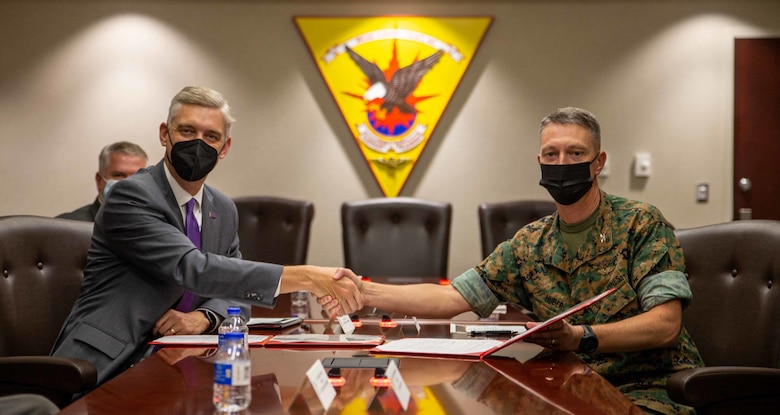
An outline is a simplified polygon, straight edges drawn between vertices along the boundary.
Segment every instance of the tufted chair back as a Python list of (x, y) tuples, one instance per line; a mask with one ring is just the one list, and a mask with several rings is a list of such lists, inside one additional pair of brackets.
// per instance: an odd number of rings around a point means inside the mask
[(677, 229), (676, 234), (684, 252), (687, 276), (694, 296), (692, 302), (683, 315), (684, 323), (698, 347), (707, 366), (728, 365), (752, 366), (780, 368), (780, 222), (758, 220), (729, 222), (690, 229)]
[(3, 275), (0, 279), (0, 396), (22, 393), (40, 394), (50, 399), (61, 408), (70, 402), (74, 394), (82, 393), (93, 388), (97, 380), (97, 373), (94, 365), (84, 360), (48, 356), (65, 319), (69, 313), (80, 292), (85, 264), (92, 233), (92, 223), (71, 220), (32, 216), (8, 216), (0, 218), (0, 267)]
[(543, 200), (519, 200), (513, 201), (481, 204), (478, 208), (478, 213), (481, 237), (482, 258), (486, 257), (502, 242), (513, 237), (518, 230), (523, 226), (545, 216), (552, 214), (556, 209), (555, 202)]
[(699, 415), (746, 413), (775, 413), (780, 403), (780, 306), (780, 222), (767, 220), (744, 220), (675, 231), (684, 252), (687, 276), (693, 293), (693, 300), (683, 313), (683, 323), (699, 349), (707, 367), (686, 370), (672, 374), (666, 388), (673, 400), (695, 407)]
[[(244, 259), (287, 265), (300, 265), (306, 263), (311, 223), (314, 216), (313, 202), (266, 196), (251, 196), (232, 199), (238, 210), (240, 250)], [(291, 311), (290, 294), (281, 294), (277, 300), (276, 306), (272, 309), (252, 307), (252, 317), (278, 317), (289, 316)]]
[(64, 322), (80, 292), (86, 258), (92, 235), (92, 223), (32, 216), (11, 216), (0, 218), (0, 267), (4, 276), (0, 279), (0, 356), (48, 355)]
[(427, 282), (436, 282), (447, 274), (450, 232), (452, 209), (450, 204), (405, 197), (396, 198), (380, 198), (343, 203), (341, 211), (342, 233), (345, 261), (345, 266), (366, 277), (393, 277), (384, 281), (392, 283)]
[(238, 212), (239, 223), (240, 250), (244, 258), (255, 261), (275, 263), (285, 265), (298, 265), (306, 263), (311, 223), (314, 216), (314, 207), (311, 202), (283, 198), (264, 196), (234, 198)]

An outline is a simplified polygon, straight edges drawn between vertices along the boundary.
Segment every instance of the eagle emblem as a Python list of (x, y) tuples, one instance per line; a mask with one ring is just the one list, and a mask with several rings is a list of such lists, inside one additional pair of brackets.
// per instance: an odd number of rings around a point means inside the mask
[(326, 85), (337, 105), (352, 136), (385, 197), (397, 197), (416, 165), (459, 84), (492, 20), (490, 16), (450, 17), (397, 16), (355, 17), (351, 16), (295, 16), (294, 20)]
[(395, 107), (402, 113), (411, 114), (415, 112), (415, 107), (406, 100), (416, 88), (422, 78), (441, 58), (444, 52), (439, 50), (427, 58), (417, 61), (405, 67), (400, 68), (393, 73), (388, 81), (384, 71), (374, 63), (370, 62), (355, 52), (350, 47), (345, 48), (350, 57), (359, 67), (368, 79), (370, 86), (364, 94), (363, 99), (367, 102), (382, 100), (380, 107), (390, 113)]
[[(348, 95), (364, 100), (369, 123), (372, 129), (379, 134), (373, 137), (373, 141), (392, 141), (408, 133), (414, 125), (417, 115), (416, 104), (431, 96), (419, 97), (412, 95), (422, 79), (441, 58), (445, 51), (439, 50), (422, 60), (417, 60), (405, 67), (400, 67), (397, 55), (397, 50), (394, 43), (392, 56), (387, 69), (383, 70), (375, 63), (371, 62), (345, 45), (345, 51), (366, 77), (367, 87), (363, 94), (348, 93)], [(399, 144), (394, 150), (402, 152), (407, 151), (411, 147), (404, 142)], [(409, 144), (418, 144), (417, 134), (413, 134)], [(374, 148), (378, 151), (383, 152), (380, 148)]]

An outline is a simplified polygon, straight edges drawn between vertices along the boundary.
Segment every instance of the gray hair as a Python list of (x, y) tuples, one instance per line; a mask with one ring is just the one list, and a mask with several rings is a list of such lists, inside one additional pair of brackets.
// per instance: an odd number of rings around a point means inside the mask
[(544, 118), (541, 122), (539, 131), (541, 135), (542, 130), (549, 124), (574, 124), (579, 125), (587, 129), (594, 141), (596, 150), (600, 152), (601, 137), (600, 126), (598, 121), (594, 115), (588, 111), (580, 108), (573, 107), (558, 108), (557, 110)]
[(199, 106), (203, 107), (219, 109), (222, 114), (226, 137), (230, 137), (230, 129), (235, 120), (231, 113), (231, 109), (227, 102), (219, 92), (206, 87), (199, 87), (187, 86), (174, 96), (171, 102), (168, 115), (167, 124), (170, 125), (179, 112), (182, 106), (186, 104)]
[(148, 161), (148, 157), (146, 153), (139, 145), (125, 141), (121, 141), (106, 146), (102, 149), (99, 155), (99, 171), (101, 176), (105, 177), (107, 168), (110, 161), (110, 154), (117, 153), (133, 156), (141, 157), (146, 161)]

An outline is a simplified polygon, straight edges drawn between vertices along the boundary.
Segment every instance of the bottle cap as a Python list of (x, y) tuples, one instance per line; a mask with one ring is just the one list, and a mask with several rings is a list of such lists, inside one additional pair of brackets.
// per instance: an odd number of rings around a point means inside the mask
[(228, 315), (234, 315), (241, 314), (241, 309), (238, 307), (228, 307), (227, 310)]

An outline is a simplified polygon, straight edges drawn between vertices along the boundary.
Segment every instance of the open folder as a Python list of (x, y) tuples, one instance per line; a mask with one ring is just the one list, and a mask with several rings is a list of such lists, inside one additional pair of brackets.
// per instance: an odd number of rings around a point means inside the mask
[(362, 348), (372, 347), (380, 344), (385, 340), (385, 335), (337, 334), (324, 334), (305, 333), (301, 334), (276, 335), (267, 342), (263, 343), (265, 347), (270, 348), (276, 347), (289, 348)]
[[(181, 347), (193, 347), (218, 346), (218, 335), (167, 335), (150, 341), (149, 344), (156, 345), (163, 345)], [(254, 335), (250, 334), (248, 337), (248, 344), (251, 346), (261, 346), (271, 337), (264, 335)]]
[(497, 352), (535, 332), (545, 330), (548, 326), (590, 306), (614, 292), (615, 288), (609, 290), (582, 302), (543, 322), (504, 341), (492, 339), (454, 339), (432, 338), (406, 338), (392, 341), (373, 348), (369, 351), (374, 354), (426, 356), (471, 359), (476, 358), (481, 359)]
[(252, 329), (282, 329), (303, 323), (303, 319), (296, 317), (280, 317), (278, 318), (250, 318), (247, 322), (247, 326)]

